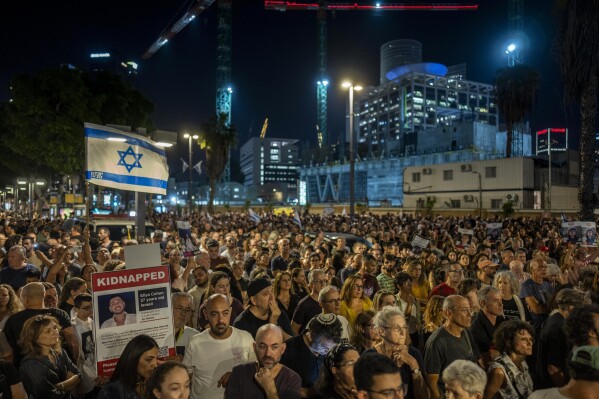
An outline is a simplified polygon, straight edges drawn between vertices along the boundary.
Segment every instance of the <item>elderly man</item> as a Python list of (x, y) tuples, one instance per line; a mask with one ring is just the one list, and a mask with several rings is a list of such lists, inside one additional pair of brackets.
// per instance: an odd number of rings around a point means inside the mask
[(17, 291), (26, 284), (26, 275), (28, 271), (37, 269), (34, 265), (27, 263), (26, 249), (20, 245), (15, 245), (9, 249), (7, 256), (8, 266), (1, 269), (0, 272), (0, 283), (7, 284), (11, 286), (15, 291)]
[(445, 392), (446, 398), (463, 399), (481, 399), (487, 382), (487, 377), (484, 371), (476, 364), (470, 361), (464, 360), (454, 360), (443, 372), (443, 379), (445, 382)]
[(548, 316), (550, 311), (548, 303), (553, 291), (549, 283), (544, 280), (547, 273), (547, 266), (545, 260), (541, 258), (534, 258), (530, 263), (531, 278), (522, 283), (519, 297), (526, 301), (531, 315), (533, 327), (538, 331)]
[(497, 288), (490, 286), (485, 286), (478, 291), (478, 300), (481, 310), (475, 314), (470, 329), (482, 358), (484, 368), (486, 369), (489, 363), (495, 358), (501, 354), (494, 349), (493, 340), (493, 335), (496, 329), (505, 319), (503, 315), (503, 304), (501, 294)]
[(471, 325), (471, 309), (467, 299), (458, 295), (452, 295), (445, 298), (442, 307), (444, 317), (446, 321), (429, 338), (425, 347), (425, 362), (427, 373), (427, 380), (431, 393), (431, 399), (440, 399), (444, 391), (444, 384), (440, 374), (453, 360), (463, 359), (477, 362), (481, 358), (473, 337), (468, 329)]
[(191, 372), (192, 388), (191, 399), (201, 399), (222, 398), (233, 367), (242, 364), (255, 361), (254, 353), (250, 349), (254, 343), (252, 336), (247, 332), (230, 326), (231, 304), (227, 296), (220, 294), (214, 294), (208, 298), (204, 312), (209, 322), (210, 327), (192, 338), (186, 348), (183, 363)]
[(189, 321), (195, 309), (193, 297), (188, 293), (175, 292), (177, 293), (172, 294), (171, 300), (173, 317), (173, 322), (177, 360), (182, 361), (186, 348), (193, 337), (199, 333), (199, 331), (186, 325)]
[(339, 290), (335, 286), (329, 285), (323, 288), (319, 293), (318, 298), (318, 302), (322, 310), (322, 314), (335, 314), (342, 325), (342, 329), (341, 342), (348, 342), (351, 334), (351, 327), (348, 320), (344, 316), (339, 315), (341, 302)]
[(279, 326), (272, 324), (266, 324), (258, 329), (253, 347), (258, 363), (248, 363), (234, 367), (228, 381), (225, 393), (225, 399), (273, 399), (284, 398), (295, 399), (300, 398), (301, 379), (298, 374), (286, 366), (280, 363), (281, 357), (287, 347), (283, 340), (283, 333)]
[(521, 284), (525, 281), (531, 277), (529, 273), (525, 272), (524, 271), (524, 264), (526, 264), (519, 259), (518, 259), (511, 261), (509, 265), (509, 269), (516, 277), (519, 283)]

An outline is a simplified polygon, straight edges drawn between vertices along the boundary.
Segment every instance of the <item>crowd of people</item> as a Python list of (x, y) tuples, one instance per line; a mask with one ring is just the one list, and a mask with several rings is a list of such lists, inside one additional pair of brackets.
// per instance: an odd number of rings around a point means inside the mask
[[(302, 228), (288, 215), (263, 214), (259, 223), (240, 212), (195, 214), (185, 220), (191, 225), (191, 238), (181, 237), (173, 214), (151, 214), (156, 231), (141, 242), (127, 238), (112, 240), (106, 227), (92, 233), (84, 227), (46, 218), (29, 219), (7, 214), (0, 215), (0, 397), (5, 398), (180, 398), (307, 398), (512, 399), (599, 398), (599, 301), (597, 247), (579, 246), (561, 237), (559, 220), (535, 218), (416, 217), (408, 214), (362, 214), (352, 219), (344, 215), (301, 215)], [(170, 269), (175, 356), (160, 359), (157, 341), (147, 335), (135, 336), (126, 346), (111, 376), (98, 376), (94, 346), (92, 274), (127, 268), (124, 246), (159, 243), (163, 263)], [(136, 315), (127, 313), (127, 298), (115, 294), (108, 305), (112, 315), (100, 328), (125, 325)], [(488, 232), (487, 223), (502, 224), (501, 231)], [(198, 251), (188, 254), (190, 240)], [(352, 233), (346, 238), (335, 233)]]

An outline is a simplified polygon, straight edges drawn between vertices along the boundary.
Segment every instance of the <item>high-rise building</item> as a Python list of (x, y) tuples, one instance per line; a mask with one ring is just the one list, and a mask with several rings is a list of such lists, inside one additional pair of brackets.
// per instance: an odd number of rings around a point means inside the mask
[(260, 139), (259, 137), (254, 137), (241, 146), (240, 153), (240, 167), (245, 176), (244, 186), (255, 191), (257, 197), (272, 197), (271, 193), (266, 194), (265, 187), (271, 192), (278, 192), (284, 201), (297, 198), (297, 186), (299, 159), (299, 140), (295, 139), (269, 138)]

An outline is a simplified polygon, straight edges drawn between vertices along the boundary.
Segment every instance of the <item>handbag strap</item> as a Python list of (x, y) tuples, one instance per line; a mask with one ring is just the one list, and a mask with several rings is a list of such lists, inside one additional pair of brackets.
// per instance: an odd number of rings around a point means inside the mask
[(512, 370), (511, 369), (503, 359), (497, 357), (496, 361), (503, 367), (505, 372), (517, 394), (520, 399), (526, 399), (526, 397), (522, 394), (518, 388), (516, 378)]

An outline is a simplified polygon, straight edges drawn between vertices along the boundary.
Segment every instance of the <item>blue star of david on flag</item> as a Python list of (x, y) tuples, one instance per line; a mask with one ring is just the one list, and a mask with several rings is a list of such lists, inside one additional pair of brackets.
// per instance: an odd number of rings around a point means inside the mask
[[(142, 168), (140, 161), (141, 157), (142, 159), (143, 154), (138, 154), (134, 152), (130, 145), (126, 151), (118, 151), (120, 159), (117, 165), (121, 166), (125, 166), (129, 174), (133, 168)], [(126, 158), (128, 156), (132, 156), (134, 159), (133, 163), (127, 163)]]

